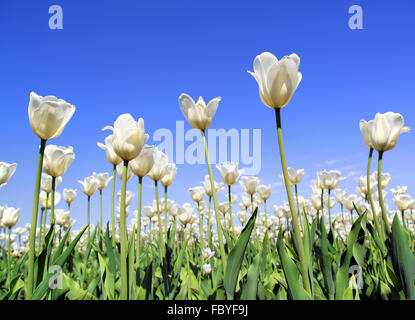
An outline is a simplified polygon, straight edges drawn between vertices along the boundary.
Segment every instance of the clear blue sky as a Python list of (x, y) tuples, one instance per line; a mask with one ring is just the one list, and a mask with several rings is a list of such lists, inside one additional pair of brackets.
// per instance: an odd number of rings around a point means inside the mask
[[(111, 125), (120, 113), (131, 113), (135, 118), (143, 117), (149, 135), (161, 127), (175, 131), (176, 121), (184, 120), (176, 99), (184, 91), (196, 99), (201, 94), (207, 101), (217, 96), (223, 97), (211, 128), (260, 128), (262, 132), (262, 169), (259, 175), (263, 184), (275, 184), (268, 208), (270, 213), (273, 204), (285, 201), (286, 196), (278, 178), (281, 172), (273, 111), (260, 103), (256, 81), (245, 71), (252, 70), (254, 57), (264, 51), (270, 51), (280, 58), (295, 52), (301, 57), (300, 69), (303, 79), (291, 102), (282, 112), (288, 166), (307, 170), (299, 189), (306, 198), (310, 195), (309, 184), (318, 170), (340, 169), (347, 178), (338, 186), (354, 192), (357, 177), (365, 172), (368, 151), (362, 140), (359, 128), (359, 119), (372, 119), (376, 112), (394, 111), (404, 115), (406, 124), (415, 129), (414, 51), (415, 3), (408, 0), (382, 2), (373, 0), (236, 1), (232, 0), (121, 1), (57, 1), (0, 0), (0, 66), (1, 118), (0, 161), (18, 162), (18, 169), (8, 184), (0, 190), (0, 204), (22, 208), (20, 226), (30, 221), (39, 140), (30, 129), (27, 112), (30, 90), (43, 95), (54, 95), (76, 105), (76, 112), (60, 137), (48, 143), (74, 147), (76, 158), (57, 191), (62, 192), (63, 188), (78, 188), (78, 197), (73, 205), (72, 216), (77, 220), (76, 229), (86, 222), (86, 198), (78, 181), (93, 172), (112, 171), (104, 152), (95, 145), (109, 133), (100, 131), (106, 125)], [(384, 156), (384, 169), (392, 174), (391, 186), (408, 185), (408, 193), (415, 195), (413, 160), (415, 135), (410, 133), (402, 135), (396, 148)], [(178, 165), (178, 175), (168, 197), (180, 203), (191, 202), (187, 189), (199, 184), (207, 172), (206, 165)], [(348, 28), (349, 8), (353, 3), (363, 7), (363, 30), (352, 30)], [(48, 8), (54, 4), (61, 5), (63, 10), (63, 30), (50, 30)], [(150, 182), (145, 181), (143, 205), (150, 204), (155, 195)], [(92, 221), (98, 221), (99, 203), (97, 194), (92, 201)], [(110, 187), (104, 193), (105, 217), (109, 219)], [(137, 194), (137, 181), (129, 182), (128, 189)], [(214, 168), (215, 179), (220, 180), (219, 172)], [(136, 208), (136, 195), (130, 213)], [(58, 208), (67, 208), (63, 200)], [(242, 187), (236, 187), (239, 196)], [(185, 130), (191, 128), (186, 121)], [(391, 192), (387, 196), (391, 204)], [(218, 199), (225, 200), (223, 193)]]

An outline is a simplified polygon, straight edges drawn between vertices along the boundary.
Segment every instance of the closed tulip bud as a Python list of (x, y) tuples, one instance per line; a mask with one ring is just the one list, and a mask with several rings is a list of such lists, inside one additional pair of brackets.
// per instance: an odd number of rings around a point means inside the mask
[(370, 135), (370, 128), (371, 128), (373, 124), (373, 120), (371, 120), (367, 122), (366, 121), (362, 119), (359, 124), (360, 128), (364, 141), (365, 145), (370, 148), (373, 148), (372, 144), (371, 146)]
[(141, 151), (149, 137), (149, 135), (145, 133), (144, 126), (144, 120), (141, 118), (136, 122), (133, 117), (129, 114), (121, 114), (114, 123), (114, 127), (108, 126), (103, 129), (108, 129), (113, 131), (113, 137), (112, 146), (115, 152), (121, 159), (129, 161), (133, 159), (139, 155)]
[[(116, 170), (119, 177), (122, 181), (123, 165), (123, 163), (121, 162), (116, 166)], [(133, 173), (131, 167), (131, 162), (128, 162), (127, 173), (127, 181), (129, 180), (133, 177)]]
[(158, 181), (164, 176), (167, 164), (168, 164), (168, 159), (167, 155), (155, 148), (153, 156), (154, 158), (154, 163), (152, 168), (148, 174), (149, 177), (154, 181)]
[(181, 207), (179, 207), (178, 212), (178, 218), (181, 224), (185, 226), (188, 224), (189, 224), (193, 223), (193, 216), (192, 216), (194, 208), (193, 208), (191, 204), (187, 203), (186, 203)]
[(204, 187), (200, 186), (196, 186), (198, 187), (190, 188), (189, 191), (190, 195), (193, 201), (197, 203), (201, 202), (202, 201), (204, 196), (205, 196), (205, 191)]
[(175, 178), (177, 172), (177, 168), (175, 164), (173, 163), (168, 163), (165, 168), (165, 172), (163, 176), (160, 181), (161, 183), (164, 187), (168, 187), (171, 186)]
[(242, 204), (243, 204), (245, 208), (249, 208), (251, 205), (251, 195), (247, 194), (249, 193), (244, 192), (242, 195)]
[(64, 189), (63, 192), (63, 196), (66, 203), (71, 204), (75, 199), (77, 195), (77, 190), (73, 189)]
[[(203, 182), (202, 183), (205, 189), (206, 194), (210, 197), (214, 196), (213, 195), (213, 194), (210, 181), (209, 175), (205, 175), (205, 178)], [(222, 183), (220, 183), (214, 182), (215, 186), (216, 193), (218, 193), (220, 191), (224, 188), (224, 184)]]
[(186, 119), (193, 128), (204, 131), (204, 130), (208, 129), (211, 124), (221, 98), (219, 97), (212, 99), (207, 105), (200, 96), (196, 104), (188, 94), (181, 94), (179, 98), (179, 104), (182, 112)]
[(396, 194), (394, 198), (394, 202), (397, 208), (401, 211), (407, 210), (414, 206), (415, 204), (415, 199), (410, 196), (411, 195), (403, 194)]
[(98, 183), (98, 190), (103, 190), (107, 187), (109, 183), (112, 180), (113, 176), (109, 177), (109, 174), (107, 173), (99, 173), (93, 172), (93, 176), (94, 176)]
[(98, 185), (98, 183), (95, 177), (93, 176), (89, 176), (84, 179), (84, 181), (78, 180), (78, 181), (81, 185), (82, 183), (84, 195), (91, 196), (97, 191)]
[(109, 162), (114, 165), (117, 165), (122, 162), (122, 160), (115, 152), (112, 145), (113, 141), (113, 135), (111, 134), (105, 138), (105, 144), (103, 144), (98, 142), (97, 145), (106, 152), (106, 157), (108, 161)]
[(14, 173), (17, 167), (17, 164), (15, 163), (11, 164), (4, 162), (0, 162), (0, 188), (4, 186), (9, 180)]
[(224, 162), (224, 163), (220, 165), (216, 165), (216, 168), (220, 171), (224, 183), (229, 186), (235, 184), (241, 175), (243, 173), (244, 169), (238, 170), (238, 164), (236, 163), (228, 162)]
[(321, 195), (322, 190), (319, 185), (317, 180), (312, 180), (310, 186), (312, 190), (312, 194), (315, 195)]
[(204, 264), (202, 267), (202, 268), (204, 272), (205, 273), (209, 275), (211, 273), (212, 269), (210, 264)]
[[(41, 187), (43, 191), (47, 193), (51, 193), (52, 191), (52, 177), (49, 175), (45, 173), (42, 173), (41, 180)], [(55, 190), (60, 185), (62, 181), (62, 177), (57, 177), (55, 180)]]
[(302, 74), (298, 71), (300, 63), (300, 58), (296, 53), (283, 57), (280, 61), (272, 54), (268, 52), (264, 52), (256, 57), (254, 61), (254, 72), (247, 71), (255, 78), (258, 84), (260, 97), (263, 104), (271, 108), (282, 108), (287, 105), (290, 101), (302, 78)]
[(387, 151), (393, 149), (396, 145), (398, 141), (400, 135), (404, 132), (410, 132), (410, 127), (404, 127), (404, 119), (402, 115), (398, 113), (388, 112), (384, 114), (377, 113), (373, 122), (369, 121), (367, 124), (368, 128), (365, 130), (368, 130), (370, 134), (370, 144), (375, 150), (380, 151)]
[(66, 210), (58, 209), (55, 212), (55, 218), (56, 224), (62, 227), (66, 227), (66, 226), (70, 225), (70, 212)]
[(245, 192), (251, 195), (255, 194), (257, 190), (260, 180), (258, 177), (252, 176), (243, 176), (240, 181), (239, 181), (242, 187), (244, 188)]
[(20, 214), (20, 209), (18, 208), (9, 207), (5, 206), (3, 209), (3, 215), (1, 221), (2, 225), (6, 228), (13, 228), (18, 222)]
[(178, 208), (179, 208), (178, 204), (174, 203), (169, 207), (168, 206), (168, 211), (171, 216), (175, 217), (178, 213)]
[(315, 194), (311, 196), (311, 199), (310, 199), (313, 206), (315, 210), (321, 210), (322, 206), (321, 208), (321, 196), (320, 196), (316, 194)]
[(260, 185), (257, 187), (257, 191), (262, 200), (268, 200), (271, 194), (272, 190), (271, 185), (265, 186), (267, 185)]
[(30, 96), (30, 100), (28, 108), (28, 112), (31, 129), (38, 137), (44, 140), (48, 140), (59, 136), (62, 132), (66, 125), (72, 117), (75, 111), (75, 106), (61, 99), (59, 99), (53, 96), (48, 96), (42, 97), (31, 91)]
[(343, 200), (343, 203), (346, 208), (351, 211), (352, 210), (354, 210), (354, 205), (352, 204), (357, 204), (359, 198), (358, 197), (356, 194), (350, 194), (352, 195), (345, 196)]
[(156, 212), (153, 208), (152, 206), (144, 206), (143, 209), (147, 217), (151, 219), (156, 213)]
[(156, 147), (152, 146), (145, 145), (139, 155), (135, 158), (129, 162), (132, 171), (135, 175), (139, 177), (143, 177), (147, 175), (150, 171), (152, 168), (154, 164), (154, 154), (155, 148)]
[(43, 168), (44, 172), (49, 175), (56, 178), (62, 176), (67, 170), (72, 162), (75, 158), (75, 154), (74, 154), (72, 146), (66, 147), (59, 146), (53, 145), (48, 145), (45, 149), (44, 155)]
[(317, 173), (318, 180), (318, 184), (321, 189), (327, 189), (331, 190), (337, 188), (338, 184), (339, 184), (340, 180), (342, 180), (340, 172), (336, 170), (332, 170), (328, 172), (325, 170), (322, 171)]

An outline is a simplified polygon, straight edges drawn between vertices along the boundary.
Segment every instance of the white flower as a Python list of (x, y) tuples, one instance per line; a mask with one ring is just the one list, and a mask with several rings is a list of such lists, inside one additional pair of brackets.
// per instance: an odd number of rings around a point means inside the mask
[(20, 209), (18, 208), (16, 208), (4, 206), (3, 209), (3, 215), (1, 221), (2, 225), (6, 228), (13, 228), (17, 223), (19, 219), (20, 213)]
[(241, 175), (243, 173), (244, 169), (238, 170), (238, 164), (236, 163), (228, 162), (224, 162), (224, 163), (220, 165), (220, 164), (216, 165), (216, 168), (220, 171), (224, 183), (229, 186), (235, 184)]
[(342, 180), (340, 171), (336, 170), (332, 170), (328, 172), (325, 170), (322, 171), (317, 173), (318, 180), (317, 178), (318, 186), (322, 189), (336, 189), (339, 183), (341, 179)]
[(200, 96), (196, 104), (188, 94), (181, 94), (179, 98), (179, 104), (182, 112), (185, 117), (191, 126), (196, 129), (204, 131), (204, 130), (208, 129), (211, 124), (221, 98), (219, 97), (212, 99), (207, 105)]
[(4, 186), (8, 181), (14, 173), (17, 167), (17, 164), (15, 163), (11, 164), (4, 162), (0, 162), (0, 188)]
[(63, 192), (63, 196), (65, 201), (69, 204), (71, 204), (75, 199), (77, 195), (77, 190), (73, 189), (64, 189)]
[(77, 181), (82, 184), (84, 194), (88, 196), (92, 196), (96, 191), (98, 187), (98, 182), (94, 176), (88, 176), (90, 177), (86, 177), (83, 181), (79, 180)]
[(205, 191), (204, 187), (200, 186), (196, 186), (198, 187), (190, 188), (189, 191), (190, 195), (193, 201), (197, 203), (201, 202), (202, 201), (204, 196), (205, 196)]
[(98, 183), (98, 190), (102, 190), (101, 191), (105, 189), (110, 181), (111, 181), (113, 177), (109, 177), (109, 174), (107, 173), (99, 173), (93, 172), (93, 176), (94, 176)]
[(44, 154), (43, 169), (45, 173), (53, 177), (59, 177), (63, 175), (67, 170), (70, 165), (75, 158), (75, 154), (74, 154), (72, 146), (66, 147), (59, 146), (53, 145), (46, 146)]
[(113, 135), (111, 134), (105, 138), (105, 144), (99, 143), (98, 141), (97, 145), (106, 152), (106, 157), (108, 161), (109, 162), (114, 165), (117, 165), (122, 162), (122, 160), (115, 152), (112, 145), (113, 143)]
[(258, 84), (260, 97), (263, 104), (271, 108), (282, 108), (287, 105), (290, 101), (302, 78), (301, 72), (298, 72), (300, 61), (299, 57), (296, 53), (284, 57), (279, 61), (274, 55), (268, 52), (264, 52), (256, 57), (254, 61), (254, 72), (247, 71), (255, 78)]
[(251, 194), (251, 195), (256, 193), (260, 180), (258, 177), (252, 176), (243, 176), (239, 182), (244, 189), (246, 193)]
[(164, 187), (168, 187), (171, 186), (176, 176), (177, 172), (177, 168), (175, 164), (173, 163), (168, 163), (165, 168), (165, 171), (163, 176), (160, 181), (161, 183)]

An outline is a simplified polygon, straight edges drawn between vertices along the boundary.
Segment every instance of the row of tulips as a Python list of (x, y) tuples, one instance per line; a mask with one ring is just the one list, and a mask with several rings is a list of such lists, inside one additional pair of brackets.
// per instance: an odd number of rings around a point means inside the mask
[[(366, 176), (360, 177), (356, 195), (337, 187), (342, 179), (340, 171), (320, 171), (311, 185), (312, 195), (310, 199), (302, 198), (297, 188), (304, 174), (304, 169), (296, 170), (287, 166), (283, 141), (281, 111), (291, 100), (302, 78), (299, 68), (300, 58), (296, 53), (278, 60), (272, 53), (265, 52), (255, 58), (253, 76), (258, 84), (261, 101), (275, 112), (278, 146), (284, 183), (288, 201), (273, 208), (274, 216), (268, 214), (266, 204), (272, 193), (271, 185), (261, 185), (258, 177), (245, 176), (236, 163), (226, 162), (217, 166), (224, 183), (214, 182), (205, 134), (212, 122), (221, 100), (218, 96), (207, 103), (200, 97), (196, 102), (187, 94), (179, 95), (179, 106), (188, 123), (200, 132), (204, 146), (208, 173), (201, 185), (189, 189), (189, 195), (193, 202), (180, 205), (167, 198), (178, 169), (157, 147), (147, 145), (148, 138), (142, 117), (137, 121), (129, 114), (121, 114), (112, 125), (102, 128), (113, 132), (97, 145), (103, 149), (112, 168), (112, 177), (107, 173), (94, 173), (80, 182), (87, 199), (87, 225), (80, 231), (71, 231), (74, 220), (70, 218), (70, 207), (77, 196), (77, 190), (63, 189), (63, 196), (68, 210), (54, 209), (62, 197), (56, 190), (75, 157), (74, 148), (53, 145), (47, 143), (61, 134), (75, 112), (75, 106), (53, 96), (43, 97), (31, 92), (28, 110), (31, 129), (40, 139), (31, 224), (11, 230), (18, 222), (20, 209), (1, 207), (1, 228), (8, 229), (8, 237), (3, 232), (0, 239), (2, 252), (0, 281), (3, 299), (247, 299), (415, 299), (414, 217), (415, 200), (406, 193), (407, 187), (392, 189), (395, 204), (401, 216), (389, 208), (384, 198), (390, 175), (382, 172), (383, 154), (395, 147), (401, 134), (411, 130), (404, 126), (403, 115), (391, 112), (376, 115), (373, 120), (360, 122), (360, 129), (369, 152)], [(155, 198), (151, 206), (142, 206), (142, 182), (147, 177), (154, 182)], [(128, 226), (127, 217), (134, 194), (127, 190), (128, 183), (135, 175), (138, 181), (138, 206)], [(100, 197), (100, 218), (97, 227), (90, 223), (90, 199), (98, 190)], [(102, 193), (112, 182), (110, 221), (104, 221)], [(17, 165), (1, 162), (0, 186), (4, 186), (14, 173)], [(231, 188), (239, 181), (244, 190), (237, 215), (232, 210), (238, 198)], [(51, 284), (53, 267), (62, 268), (58, 286)], [(371, 161), (375, 149), (378, 153), (377, 171), (371, 174)], [(121, 180), (121, 190), (117, 194), (119, 206), (115, 206), (115, 182), (117, 178)], [(218, 191), (225, 190), (226, 201), (218, 202)], [(340, 205), (341, 213), (331, 213), (336, 203)], [(164, 187), (164, 200), (159, 197), (159, 187)], [(357, 268), (360, 274), (349, 274)], [(351, 213), (345, 215), (344, 207)]]

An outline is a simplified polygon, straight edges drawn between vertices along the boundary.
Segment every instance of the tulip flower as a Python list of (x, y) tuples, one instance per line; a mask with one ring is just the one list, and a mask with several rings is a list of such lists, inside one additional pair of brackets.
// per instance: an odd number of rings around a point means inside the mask
[(98, 184), (97, 189), (99, 190), (100, 196), (100, 228), (102, 231), (102, 193), (104, 189), (108, 186), (108, 184), (114, 177), (115, 176), (111, 177), (110, 178), (108, 173), (99, 173), (93, 172), (93, 175), (97, 181)]
[(168, 163), (165, 168), (165, 171), (163, 176), (160, 180), (160, 181), (164, 188), (164, 208), (165, 220), (164, 218), (165, 224), (164, 228), (165, 234), (165, 239), (167, 239), (167, 194), (168, 186), (169, 188), (172, 184), (176, 176), (177, 172), (177, 168), (175, 164), (173, 163)]
[[(296, 185), (299, 184), (305, 172), (305, 170), (303, 169), (296, 170), (290, 167), (287, 168), (288, 177), (292, 185)], [(284, 177), (283, 175), (279, 175), (282, 180), (284, 183)]]
[[(125, 199), (125, 203), (126, 207), (130, 206), (132, 199), (134, 196), (134, 194), (130, 191), (126, 191)], [(121, 196), (122, 194), (120, 190), (117, 194), (117, 197), (120, 204), (121, 202)]]
[[(43, 173), (42, 172), (40, 185), (42, 190), (48, 194), (50, 194), (52, 191), (52, 176), (49, 175), (45, 173)], [(55, 190), (60, 185), (62, 181), (62, 177), (57, 177), (55, 180)]]
[(283, 142), (281, 124), (281, 109), (289, 103), (302, 78), (301, 74), (299, 71), (300, 59), (297, 54), (293, 54), (283, 57), (280, 61), (272, 54), (268, 52), (264, 52), (256, 57), (254, 61), (254, 72), (249, 73), (254, 77), (258, 84), (261, 101), (267, 106), (274, 109), (276, 118), (278, 142), (283, 173), (294, 229), (303, 279), (304, 287), (307, 292), (311, 293), (311, 289), (308, 274), (303, 245), (301, 237), (297, 214), (295, 209), (294, 200), (292, 195), (291, 184), (288, 177), (287, 167)]
[(77, 195), (77, 190), (75, 189), (63, 189), (63, 195), (64, 199), (68, 205), (68, 211), (70, 208), (71, 203), (73, 203)]
[(221, 226), (219, 222), (218, 203), (216, 195), (216, 191), (209, 156), (205, 133), (206, 129), (210, 126), (219, 103), (221, 99), (220, 97), (215, 98), (210, 101), (206, 107), (206, 105), (202, 98), (199, 98), (198, 103), (195, 103), (193, 99), (186, 94), (181, 94), (179, 97), (179, 104), (183, 114), (193, 128), (200, 130), (204, 145), (206, 161), (208, 169), (214, 203), (216, 221), (217, 225), (218, 237), (222, 266), (224, 275), (226, 268), (226, 258), (223, 240), (223, 235)]
[(210, 264), (204, 264), (202, 267), (204, 274), (205, 272), (208, 276), (212, 271), (212, 269)]
[(190, 188), (189, 191), (190, 195), (193, 201), (197, 203), (201, 202), (202, 201), (204, 196), (205, 196), (205, 191), (204, 187), (200, 186), (196, 186), (198, 187)]
[(53, 145), (48, 145), (45, 149), (44, 155), (43, 168), (46, 174), (50, 175), (52, 177), (51, 196), (52, 200), (51, 215), (51, 224), (55, 223), (54, 222), (54, 200), (56, 184), (56, 178), (62, 176), (67, 170), (69, 166), (75, 158), (75, 155), (71, 146), (67, 148), (59, 146)]
[(292, 98), (294, 93), (302, 79), (302, 74), (298, 72), (300, 61), (299, 57), (296, 53), (283, 57), (280, 61), (271, 53), (265, 52), (255, 57), (254, 63), (254, 72), (248, 71), (255, 79), (258, 84), (260, 97), (263, 104), (271, 108), (278, 109), (282, 108), (288, 104)]
[[(266, 201), (268, 200), (271, 194), (272, 190), (271, 185), (265, 186), (267, 185), (260, 185), (257, 187), (257, 191), (260, 199), (264, 201), (264, 205), (265, 217), (266, 217), (267, 217)], [(265, 227), (268, 228), (268, 223), (267, 218), (266, 219), (265, 222)]]
[(178, 212), (178, 218), (180, 222), (183, 226), (185, 226), (193, 222), (193, 218), (192, 214), (194, 209), (190, 203), (186, 203), (182, 205), (184, 206), (179, 207)]
[(242, 187), (244, 188), (245, 192), (251, 195), (255, 194), (257, 192), (257, 188), (259, 184), (260, 181), (258, 177), (252, 176), (243, 176), (240, 181), (239, 181)]
[(415, 206), (415, 199), (410, 196), (411, 195), (403, 194), (398, 194), (394, 196), (394, 202), (396, 206), (401, 212), (402, 218), (402, 222), (405, 228), (408, 229), (405, 219), (405, 210), (411, 209), (411, 208)]
[(61, 227), (67, 227), (70, 223), (70, 212), (69, 210), (65, 210), (60, 209), (56, 210), (56, 224), (60, 226)]
[(29, 267), (28, 274), (27, 297), (31, 298), (34, 287), (34, 264), (36, 227), (39, 202), (40, 181), (43, 163), (43, 158), (47, 140), (49, 140), (59, 136), (75, 112), (75, 106), (53, 96), (42, 97), (31, 91), (28, 112), (30, 126), (32, 130), (41, 140), (40, 145), (34, 195), (31, 224), (32, 224), (29, 241)]
[(1, 222), (4, 228), (8, 228), (8, 257), (7, 262), (8, 260), (7, 286), (10, 282), (11, 270), (11, 241), (12, 243), (11, 236), (11, 228), (13, 228), (17, 223), (19, 219), (20, 213), (20, 209), (5, 206), (4, 208), (3, 206), (3, 213), (2, 217)]
[(9, 180), (14, 173), (17, 167), (17, 164), (15, 163), (11, 164), (4, 162), (0, 162), (0, 188), (4, 186)]
[(342, 180), (340, 172), (336, 170), (332, 170), (328, 172), (325, 170), (322, 171), (317, 173), (318, 183), (318, 184), (321, 189), (326, 189), (331, 190), (336, 189), (341, 179)]
[(90, 197), (96, 192), (98, 187), (98, 183), (97, 179), (93, 176), (88, 176), (90, 177), (86, 177), (83, 181), (79, 180), (77, 181), (82, 184), (84, 194), (87, 195), (88, 206), (87, 207), (87, 211), (88, 223), (87, 221), (88, 229), (88, 241), (89, 243), (90, 235)]
[(391, 191), (394, 195), (403, 194), (405, 194), (407, 192), (407, 188), (409, 187), (405, 186), (401, 186), (403, 187), (397, 186), (396, 189), (393, 189), (392, 187)]
[(182, 112), (186, 119), (193, 128), (204, 131), (204, 130), (208, 129), (212, 121), (218, 106), (219, 102), (221, 101), (221, 97), (213, 98), (207, 105), (200, 96), (196, 104), (188, 94), (181, 94), (179, 98), (179, 104)]

